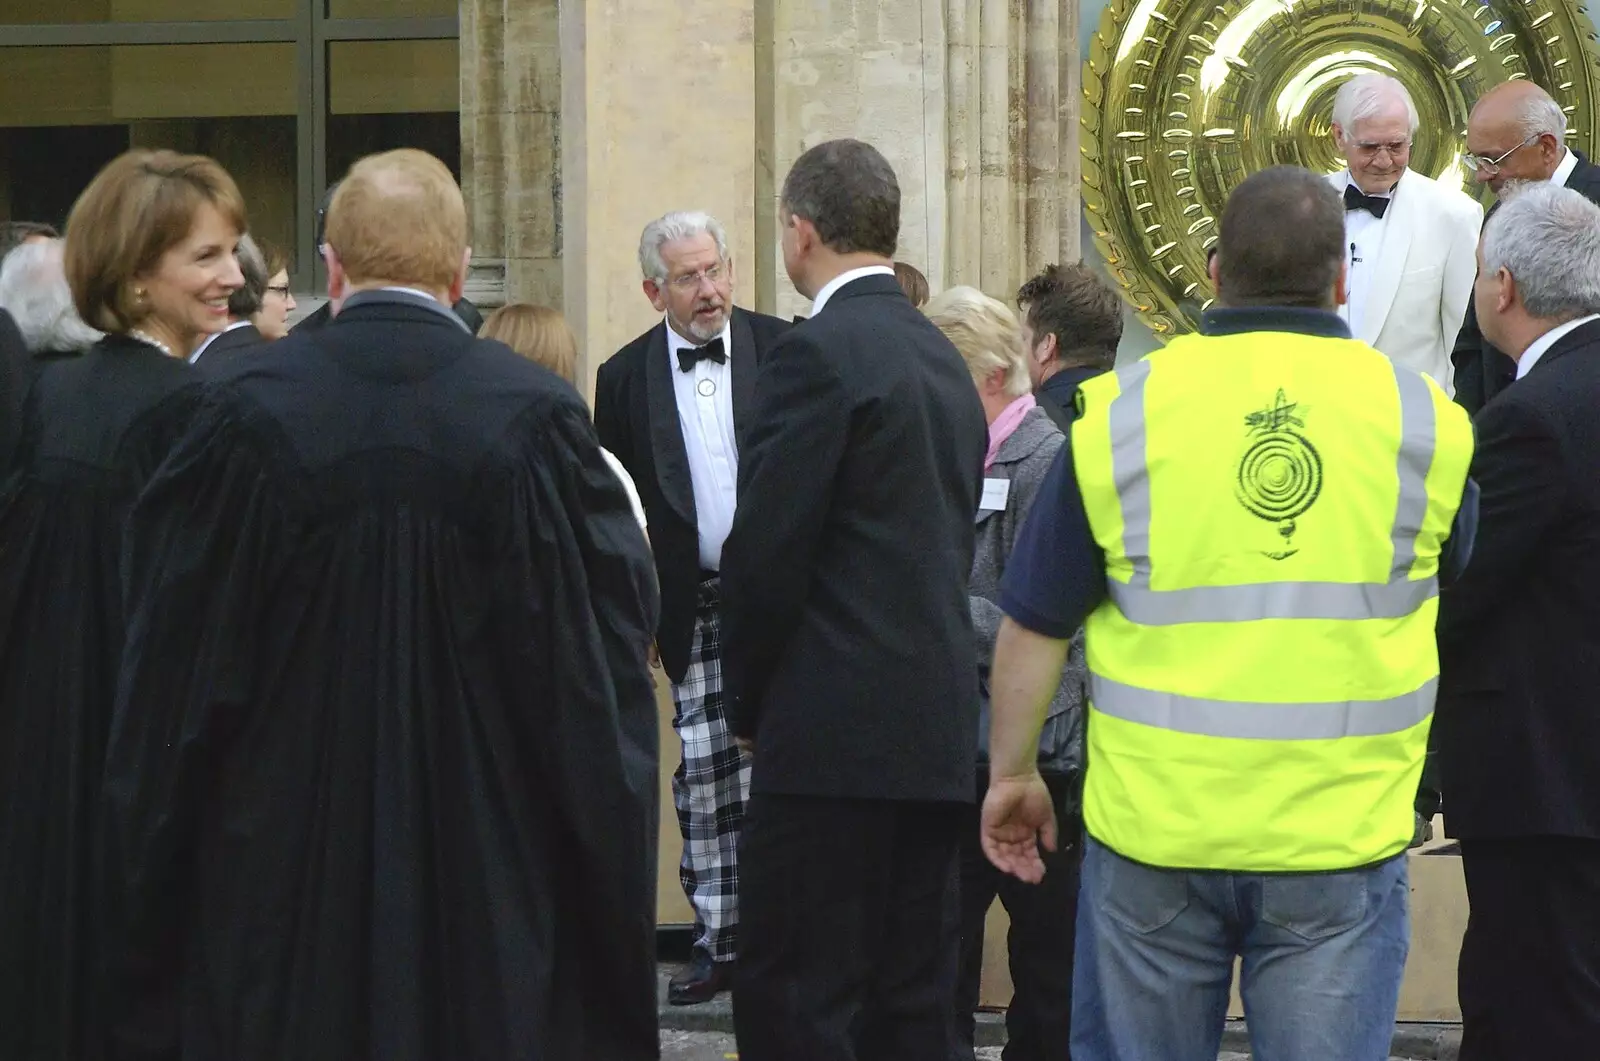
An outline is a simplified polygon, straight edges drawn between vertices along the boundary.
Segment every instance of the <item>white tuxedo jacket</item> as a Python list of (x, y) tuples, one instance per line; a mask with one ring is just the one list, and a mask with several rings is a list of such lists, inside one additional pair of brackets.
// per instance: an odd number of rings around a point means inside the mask
[[(1354, 335), (1397, 363), (1433, 377), (1449, 394), (1454, 394), (1450, 354), (1471, 299), (1476, 273), (1476, 248), (1483, 217), (1482, 207), (1466, 193), (1408, 169), (1395, 187), (1375, 261), (1363, 266), (1375, 270)], [(1327, 178), (1341, 195), (1349, 179), (1343, 170)]]

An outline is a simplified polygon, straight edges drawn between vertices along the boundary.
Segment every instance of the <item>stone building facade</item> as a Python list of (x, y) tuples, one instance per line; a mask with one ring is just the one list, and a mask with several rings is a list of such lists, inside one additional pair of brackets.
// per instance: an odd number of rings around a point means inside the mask
[(900, 257), (922, 268), (935, 288), (966, 282), (1003, 296), (1040, 265), (1079, 257), (1078, 6), (1074, 0), (713, 0), (461, 0), (462, 178), (469, 202), (477, 267), (470, 292), (487, 303), (520, 298), (564, 306), (585, 351), (587, 372), (653, 321), (635, 262), (636, 239), (647, 220), (674, 208), (704, 208), (728, 226), (741, 303), (788, 316), (806, 308), (783, 274), (776, 200), (787, 167), (809, 145), (848, 135), (874, 142), (894, 165), (903, 191)]

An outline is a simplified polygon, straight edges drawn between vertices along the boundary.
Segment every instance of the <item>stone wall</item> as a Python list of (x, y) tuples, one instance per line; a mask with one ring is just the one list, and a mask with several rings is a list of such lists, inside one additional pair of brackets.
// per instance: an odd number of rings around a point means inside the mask
[(562, 305), (562, 237), (560, 211), (561, 107), (559, 15), (557, 0), (462, 0), (460, 9), (461, 67), (462, 182), (467, 202), (474, 261), (466, 295), (484, 307), (520, 300), (550, 305)]
[(1079, 256), (1076, 0), (500, 0), (463, 0), (461, 9), (463, 174), (477, 263), (468, 294), (488, 305), (522, 299), (564, 306), (585, 354), (585, 374), (655, 319), (640, 290), (634, 253), (641, 226), (667, 209), (704, 208), (719, 216), (731, 233), (741, 303), (786, 316), (806, 311), (782, 267), (776, 204), (784, 173), (806, 147), (845, 135), (874, 142), (894, 166), (903, 190), (900, 257), (923, 269), (934, 288), (969, 283), (1005, 298), (1039, 265)]

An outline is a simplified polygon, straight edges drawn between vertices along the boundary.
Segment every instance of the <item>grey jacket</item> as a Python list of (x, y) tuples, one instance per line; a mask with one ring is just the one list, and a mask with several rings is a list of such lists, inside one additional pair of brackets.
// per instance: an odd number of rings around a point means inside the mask
[[(1011, 482), (1003, 510), (978, 512), (974, 562), (970, 578), (969, 601), (978, 644), (980, 666), (984, 679), (978, 745), (979, 767), (987, 768), (989, 724), (988, 674), (1003, 613), (998, 606), (999, 585), (1018, 531), (1062, 445), (1064, 436), (1043, 407), (1034, 407), (1001, 446), (986, 479), (1008, 478)], [(1049, 706), (1040, 741), (1039, 764), (1041, 771), (1074, 776), (1082, 772), (1087, 673), (1082, 630), (1074, 635), (1060, 686)]]

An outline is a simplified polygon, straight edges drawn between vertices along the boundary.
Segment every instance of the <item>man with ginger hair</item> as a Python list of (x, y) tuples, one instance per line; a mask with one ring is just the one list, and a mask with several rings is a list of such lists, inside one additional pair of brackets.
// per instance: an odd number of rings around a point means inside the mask
[(462, 195), (441, 162), (409, 149), (366, 158), (352, 169), (331, 205), (325, 253), (336, 316), (325, 328), (281, 339), (271, 357), (228, 364), (189, 432), (150, 484), (129, 525), (129, 635), (107, 769), (113, 1057), (464, 1059), (657, 1058), (654, 963), (657, 721), (646, 659), (658, 608), (648, 549), (575, 390), (499, 343), (474, 338), (450, 310), (468, 263)]

